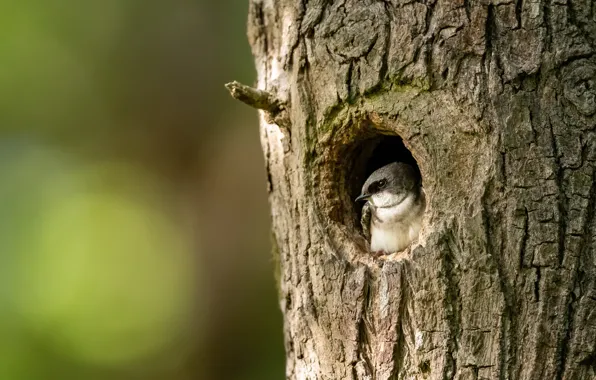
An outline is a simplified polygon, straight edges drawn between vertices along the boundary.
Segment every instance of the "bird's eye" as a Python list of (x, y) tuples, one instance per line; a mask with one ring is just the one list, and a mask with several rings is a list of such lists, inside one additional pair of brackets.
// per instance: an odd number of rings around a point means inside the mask
[(383, 188), (386, 184), (386, 180), (384, 179), (383, 179), (378, 182), (378, 186), (379, 188)]

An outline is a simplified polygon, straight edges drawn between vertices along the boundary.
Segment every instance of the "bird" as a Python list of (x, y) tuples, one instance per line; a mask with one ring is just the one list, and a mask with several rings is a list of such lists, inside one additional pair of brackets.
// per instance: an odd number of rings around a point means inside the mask
[(410, 165), (402, 162), (393, 162), (376, 170), (368, 177), (363, 186), (361, 193), (354, 201), (365, 201), (362, 211), (361, 226), (366, 237), (370, 242), (370, 249), (373, 254), (384, 255), (402, 251), (408, 247), (418, 236), (422, 225), (422, 221), (426, 206), (426, 197), (423, 189), (419, 172)]

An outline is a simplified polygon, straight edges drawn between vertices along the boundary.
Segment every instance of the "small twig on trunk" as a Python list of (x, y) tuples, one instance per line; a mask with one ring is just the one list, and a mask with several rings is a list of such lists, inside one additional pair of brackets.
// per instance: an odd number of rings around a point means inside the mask
[(289, 132), (290, 121), (285, 103), (282, 102), (275, 96), (269, 92), (244, 85), (236, 81), (225, 84), (226, 87), (234, 98), (254, 108), (264, 111), (265, 120), (269, 123), (278, 125), (288, 137), (289, 142)]
[(254, 108), (266, 111), (270, 113), (274, 116), (281, 111), (281, 104), (271, 93), (248, 86), (235, 81), (225, 84), (226, 87), (234, 98)]

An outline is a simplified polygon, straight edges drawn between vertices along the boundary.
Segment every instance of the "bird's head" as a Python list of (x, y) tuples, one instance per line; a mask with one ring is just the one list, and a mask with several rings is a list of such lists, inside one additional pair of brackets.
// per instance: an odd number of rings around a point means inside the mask
[(356, 201), (369, 201), (374, 207), (392, 207), (397, 205), (404, 201), (411, 195), (417, 195), (420, 190), (420, 177), (417, 171), (411, 166), (405, 163), (399, 162), (393, 162), (374, 171), (368, 178), (363, 185), (361, 194), (356, 199)]

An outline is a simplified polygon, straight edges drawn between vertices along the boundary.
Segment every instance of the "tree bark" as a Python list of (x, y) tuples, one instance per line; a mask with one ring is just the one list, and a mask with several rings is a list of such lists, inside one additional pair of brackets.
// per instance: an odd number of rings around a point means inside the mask
[[(267, 168), (274, 237), (279, 257), (280, 304), (284, 315), (288, 379), (596, 379), (596, 252), (595, 195), (596, 141), (596, 2), (590, 0), (250, 0), (249, 37), (257, 67), (259, 96), (269, 104), (261, 114), (261, 135)], [(411, 152), (419, 167), (428, 202), (421, 238), (405, 254), (377, 259), (368, 254), (358, 220), (360, 211), (353, 201), (381, 153), (396, 159)]]

